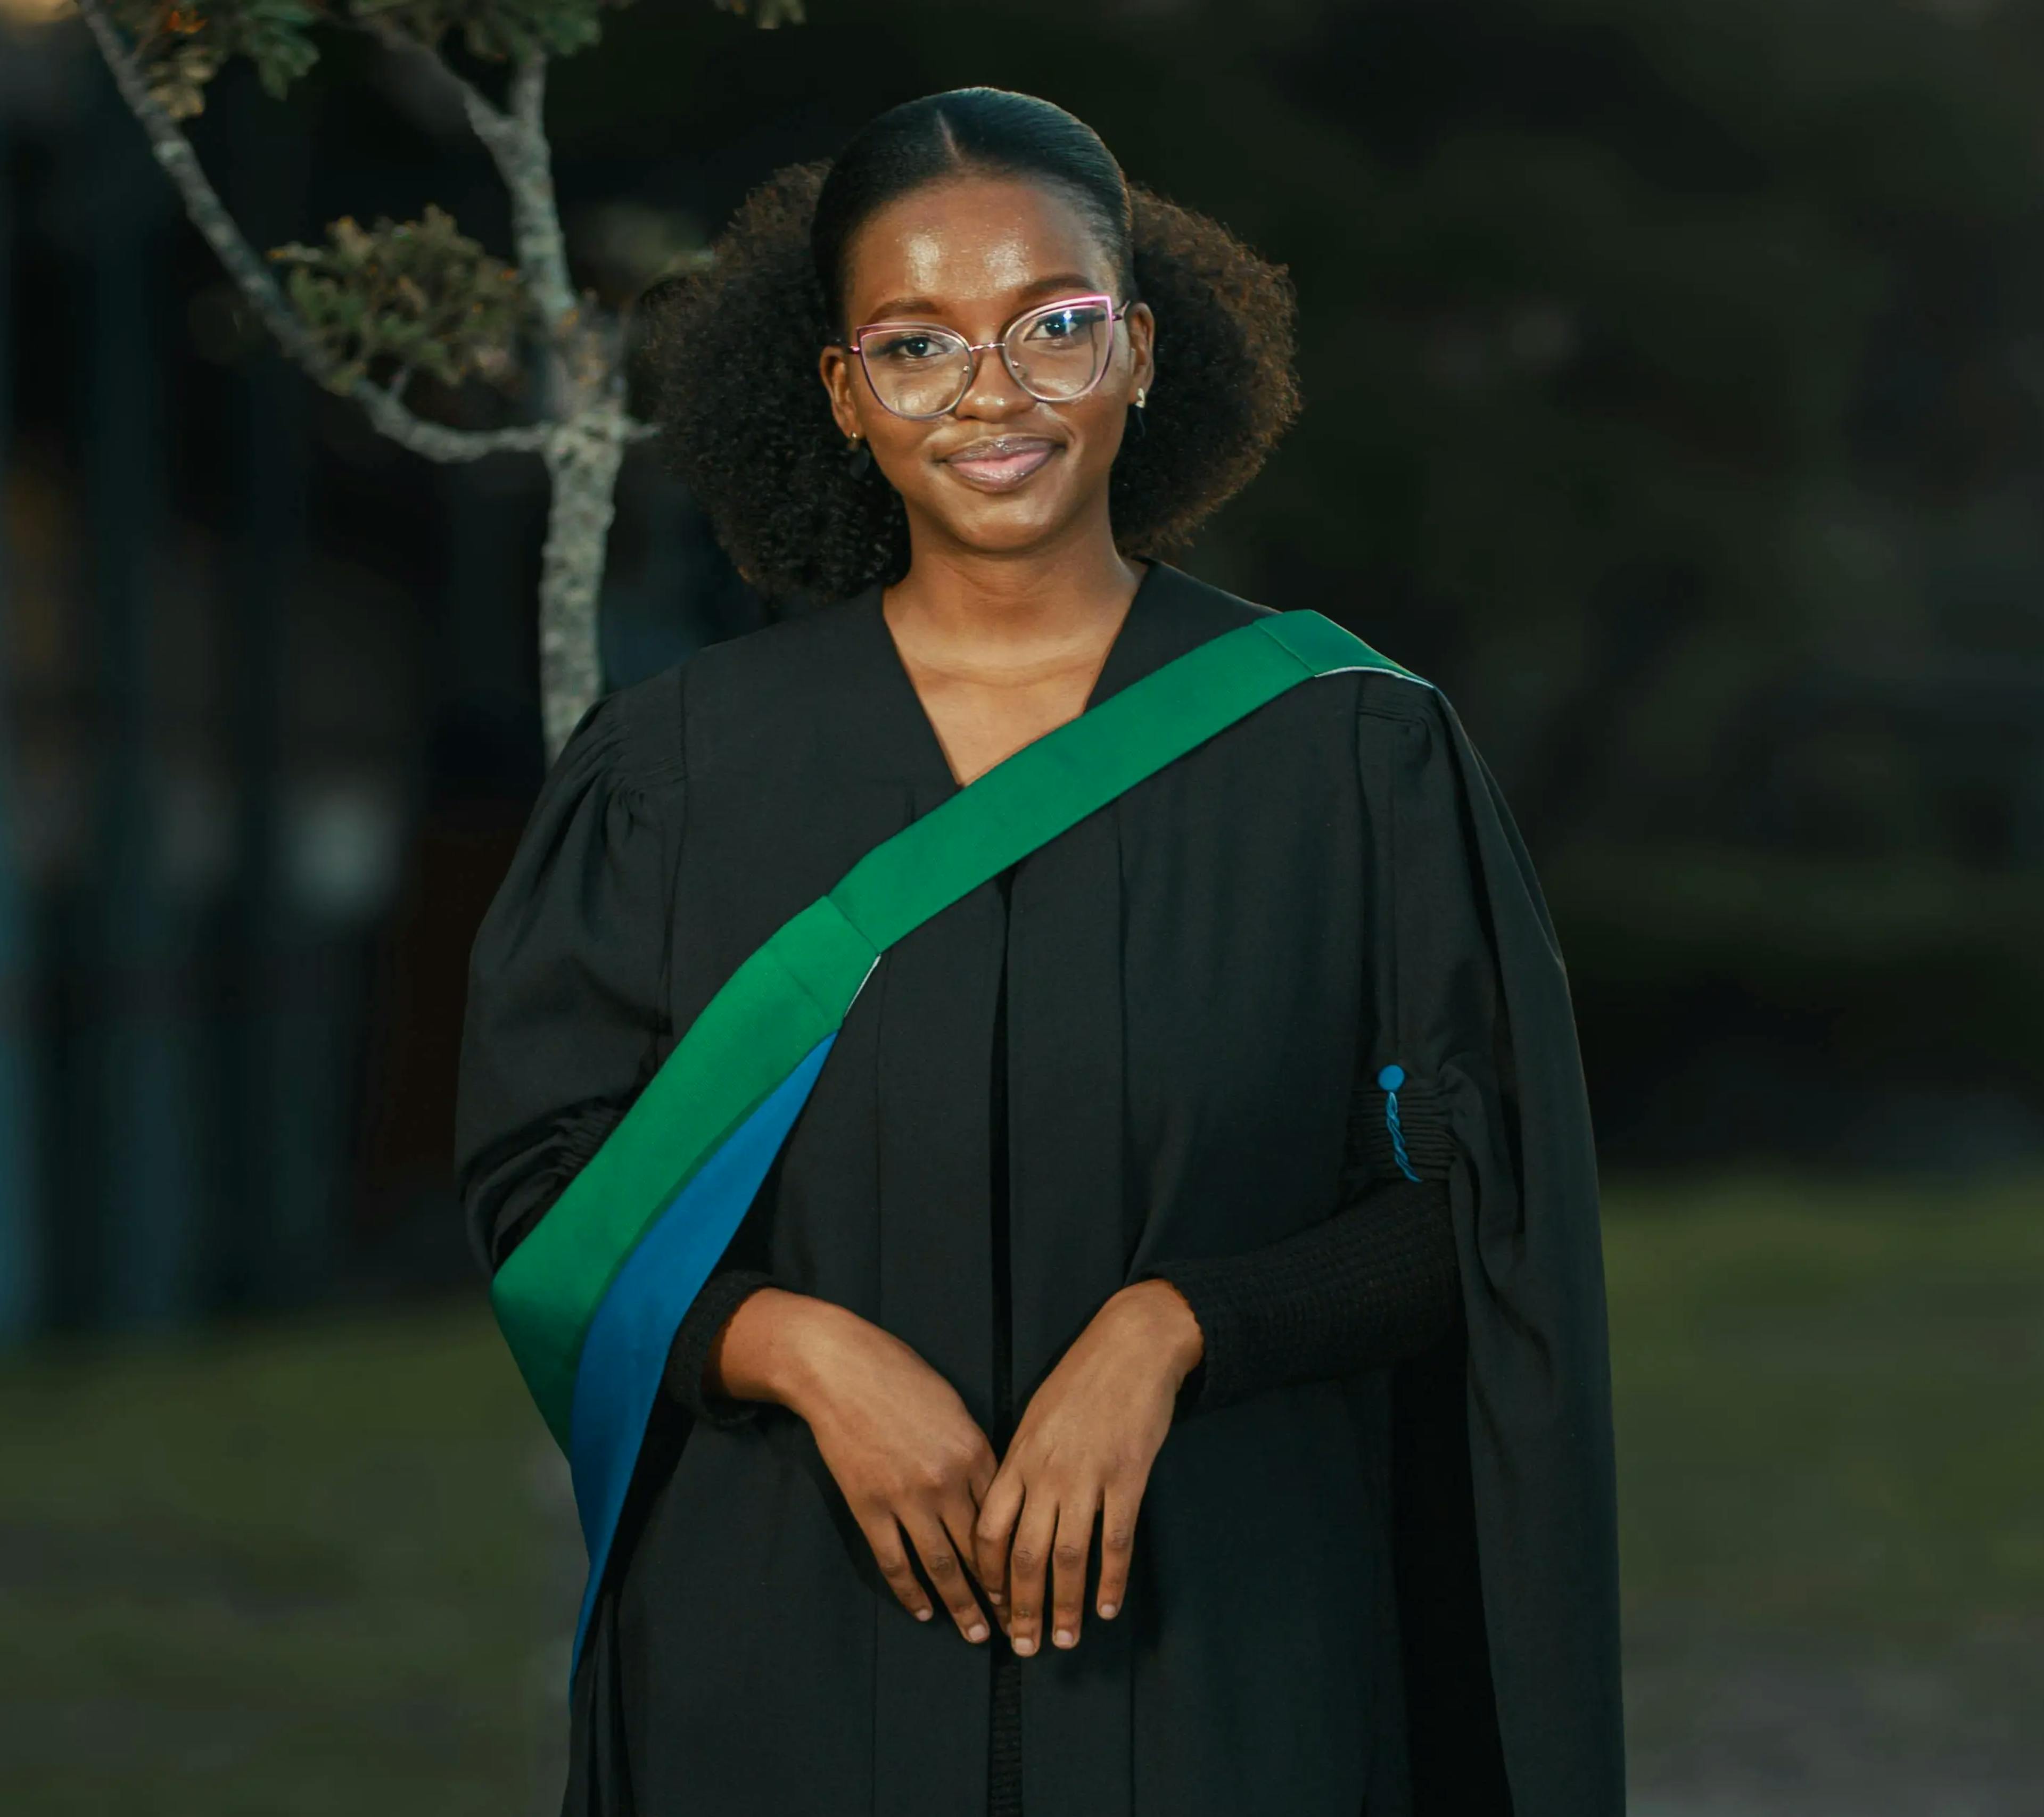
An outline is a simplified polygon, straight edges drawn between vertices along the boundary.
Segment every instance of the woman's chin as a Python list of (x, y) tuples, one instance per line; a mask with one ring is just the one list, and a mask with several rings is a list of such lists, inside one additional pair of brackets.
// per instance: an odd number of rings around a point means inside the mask
[(951, 501), (939, 520), (949, 539), (962, 547), (987, 555), (1013, 555), (1053, 544), (1079, 517), (1074, 499), (1048, 494), (1037, 495), (1027, 490), (976, 497), (969, 506), (961, 508)]

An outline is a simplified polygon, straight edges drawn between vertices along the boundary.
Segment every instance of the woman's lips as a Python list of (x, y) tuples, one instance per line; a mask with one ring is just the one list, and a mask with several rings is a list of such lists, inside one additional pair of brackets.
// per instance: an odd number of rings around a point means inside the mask
[(966, 482), (982, 490), (995, 491), (1010, 490), (1023, 483), (1058, 451), (1059, 444), (1044, 437), (1006, 437), (976, 444), (946, 458), (942, 463)]

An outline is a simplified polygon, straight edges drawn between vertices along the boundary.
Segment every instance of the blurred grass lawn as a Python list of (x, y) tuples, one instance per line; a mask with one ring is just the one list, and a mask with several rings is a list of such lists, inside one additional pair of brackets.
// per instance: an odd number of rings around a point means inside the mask
[(1665, 1193), (1614, 1192), (1606, 1226), (1628, 1617), (1690, 1612), (1748, 1624), (1938, 1645), (2015, 1625), (2044, 1634), (2044, 1184), (2031, 1179), (1991, 1187), (1733, 1184)]
[(467, 1307), (48, 1360), (0, 1376), (0, 1807), (11, 1813), (121, 1813), (123, 1817), (524, 1817), (536, 1808), (532, 1781), (546, 1559), (534, 1472), (542, 1429), (481, 1308)]
[[(0, 1371), (0, 1781), (10, 1813), (123, 1812), (125, 1817), (522, 1817), (545, 1807), (555, 1750), (558, 1634), (572, 1592), (548, 1543), (540, 1430), (478, 1306), (41, 1359)], [(1606, 1226), (1620, 1435), (1627, 1623), (1685, 1622), (1923, 1649), (2011, 1623), (2044, 1632), (2044, 1226), (2034, 1182), (1966, 1189), (1753, 1182), (1613, 1191)]]

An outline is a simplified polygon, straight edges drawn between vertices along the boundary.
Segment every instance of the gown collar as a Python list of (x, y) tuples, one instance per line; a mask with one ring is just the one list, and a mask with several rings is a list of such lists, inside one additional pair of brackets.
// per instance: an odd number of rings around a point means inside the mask
[[(1169, 564), (1151, 559), (1146, 568), (1087, 701), (1089, 709), (1240, 621), (1239, 614), (1216, 610), (1210, 602), (1224, 597)], [(959, 787), (884, 618), (880, 588), (875, 586), (847, 601), (845, 610), (858, 622), (860, 679), (871, 685), (882, 710), (874, 716), (885, 729), (885, 749), (867, 751), (867, 758), (899, 766), (914, 783), (949, 794)]]

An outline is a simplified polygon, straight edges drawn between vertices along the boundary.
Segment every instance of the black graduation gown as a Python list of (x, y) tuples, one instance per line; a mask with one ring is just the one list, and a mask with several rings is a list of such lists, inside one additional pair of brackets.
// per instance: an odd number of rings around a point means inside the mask
[[(1522, 1817), (1597, 1817), (1623, 1809), (1609, 1398), (1593, 1160), (1563, 970), (1530, 868), (1487, 774), (1437, 693), (1398, 676), (1357, 673), (1303, 684), (1128, 793), (900, 943), (863, 991), (732, 1255), (875, 1321), (916, 1348), (993, 1431), (997, 1376), (1025, 1398), (1113, 1290), (1162, 1263), (1262, 1249), (1334, 1212), (1353, 1089), (1396, 1062), (1446, 1129), (1466, 1320), (1452, 1343), (1422, 1366), (1285, 1389), (1181, 1419), (1156, 1460), (1124, 1615), (1020, 1665), (1022, 1783), (1028, 1817), (1335, 1817), (1513, 1809)], [(463, 1189), (479, 1246), (498, 1256), (561, 1189), (724, 979), (772, 930), (955, 786), (871, 594), (723, 646), (598, 705), (555, 766), (474, 954), (459, 1136)], [(731, 1427), (695, 1424), (670, 1404), (656, 1416), (573, 1692), (570, 1812), (597, 1817), (963, 1817), (986, 1809), (990, 1654), (894, 1603), (799, 1419), (778, 1409)], [(1159, 563), (1145, 577), (1096, 690), (1101, 699), (1259, 610)], [(1006, 1031), (1006, 1331), (997, 1319), (989, 1113), (997, 1012)]]

